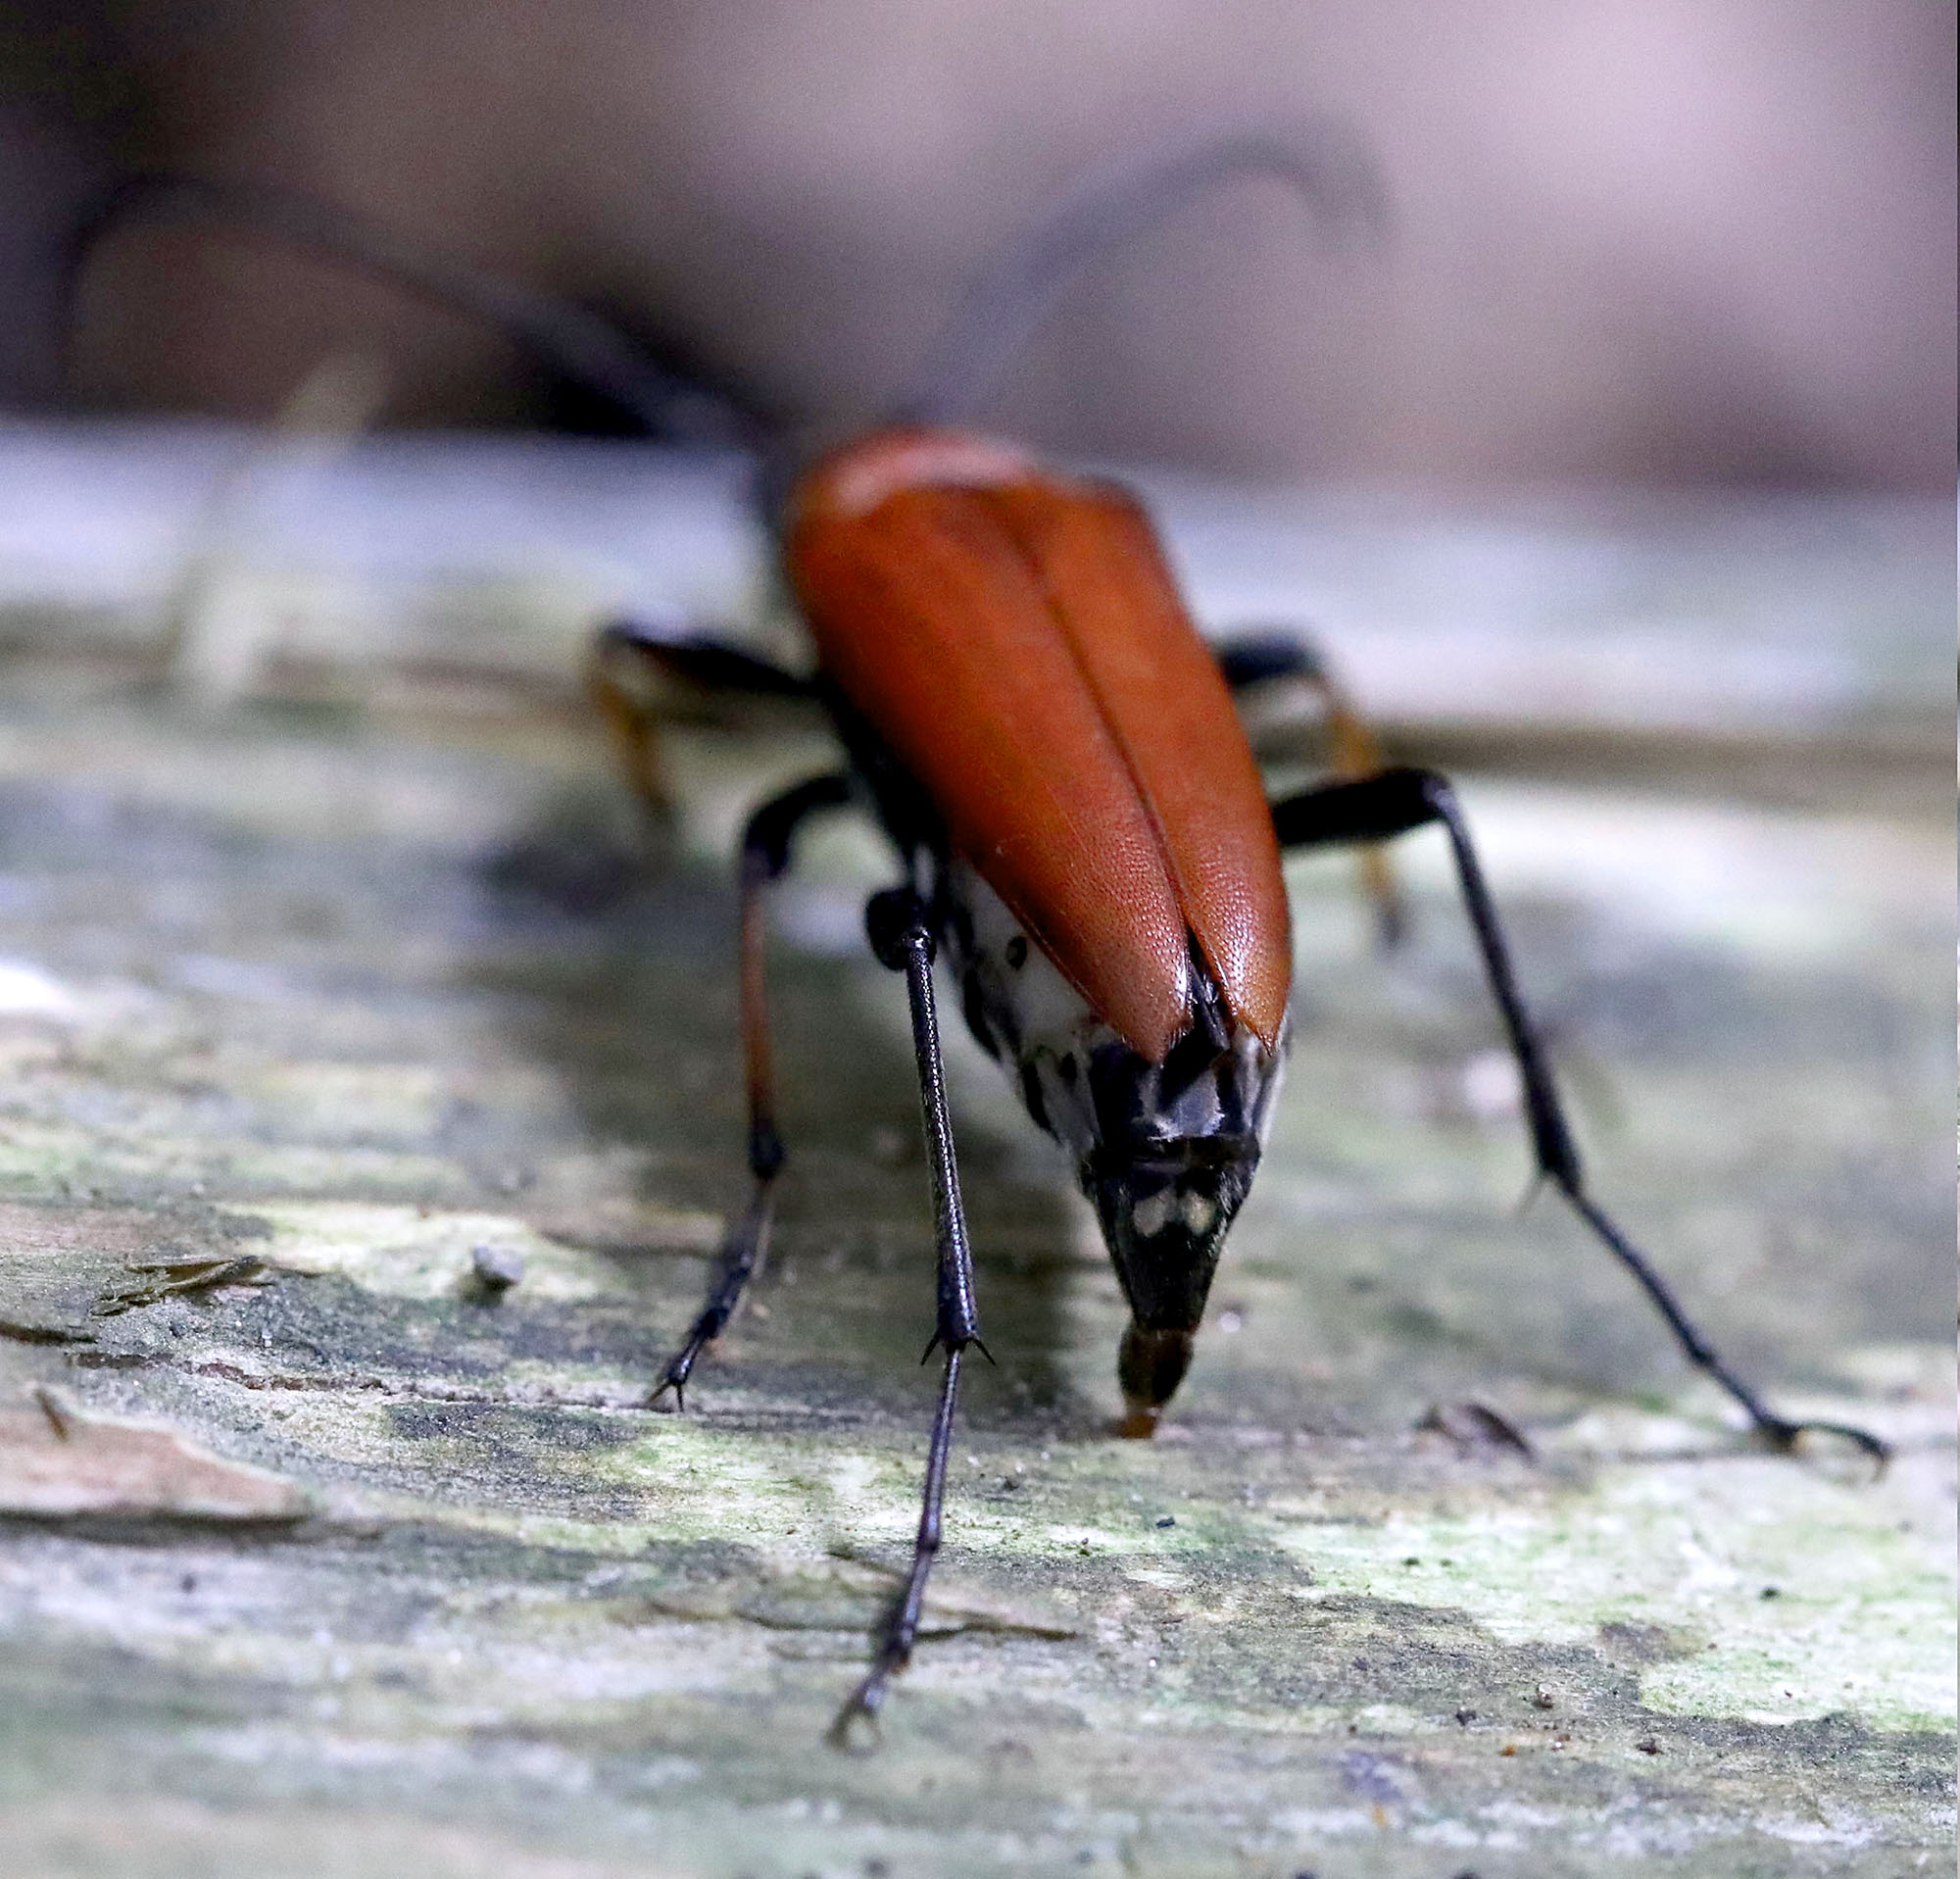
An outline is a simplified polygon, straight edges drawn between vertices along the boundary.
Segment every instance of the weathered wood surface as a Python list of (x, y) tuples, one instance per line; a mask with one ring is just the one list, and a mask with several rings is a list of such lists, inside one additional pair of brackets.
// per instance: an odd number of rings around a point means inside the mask
[[(128, 595), (91, 601), (92, 661), (57, 608), (20, 606), (0, 696), (0, 1871), (61, 1874), (1330, 1874), (1864, 1873), (1943, 1869), (1952, 1850), (1951, 831), (1911, 786), (1803, 810), (1651, 788), (1471, 776), (1465, 789), (1578, 1108), (1597, 1182), (1732, 1355), (1791, 1409), (1865, 1422), (1900, 1445), (1891, 1473), (1751, 1453), (1625, 1283), (1551, 1204), (1516, 1214), (1526, 1171), (1510, 1089), (1439, 856), (1411, 847), (1418, 938), (1400, 961), (1371, 958), (1342, 864), (1298, 865), (1301, 1023), (1276, 1142), (1229, 1251), (1197, 1367), (1160, 1441), (1111, 1441), (1117, 1291), (1083, 1206), (977, 1053), (953, 1063), (990, 1348), (972, 1382), (931, 1630), (873, 1755), (820, 1746), (906, 1546), (928, 1411), (929, 1221), (899, 990), (854, 944), (875, 847), (827, 831), (782, 905), (774, 976), (793, 1162), (773, 1274), (675, 1416), (635, 1408), (743, 1185), (725, 839), (745, 800), (811, 755), (805, 732), (682, 739), (683, 838), (659, 869), (642, 868), (596, 740), (575, 712), (506, 686), (243, 681), (228, 705), (138, 685)], [(1841, 661), (1882, 644), (1899, 722), (1936, 703), (1902, 678), (1951, 605), (1900, 525), (1868, 580), (1807, 585), (1808, 631)], [(1766, 528), (1702, 547), (1706, 618), (1765, 618), (1788, 571)], [(470, 1276), (477, 1247), (522, 1256), (522, 1280), (497, 1297)], [(1534, 1460), (1476, 1440), (1475, 1403), (1529, 1431)], [(1559, 569), (1558, 535), (1497, 532), (1529, 567)], [(1895, 518), (1838, 516), (1851, 565)], [(504, 614), (564, 651), (556, 606)]]

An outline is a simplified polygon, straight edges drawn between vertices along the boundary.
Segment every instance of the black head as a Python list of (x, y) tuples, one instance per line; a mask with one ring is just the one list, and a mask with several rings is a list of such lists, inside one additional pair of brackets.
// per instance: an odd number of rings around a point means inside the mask
[(1234, 1132), (1108, 1144), (1098, 1150), (1084, 1169), (1084, 1184), (1094, 1205), (1132, 1316), (1119, 1356), (1119, 1375), (1133, 1431), (1146, 1434), (1185, 1374), (1227, 1232), (1251, 1184), (1260, 1154), (1256, 1134)]

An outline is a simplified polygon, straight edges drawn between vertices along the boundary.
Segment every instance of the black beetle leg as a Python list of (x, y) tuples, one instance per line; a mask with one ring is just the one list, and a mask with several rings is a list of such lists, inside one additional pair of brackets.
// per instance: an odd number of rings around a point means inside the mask
[(741, 1012), (749, 1112), (749, 1162), (755, 1184), (750, 1203), (727, 1233), (708, 1297), (680, 1350), (671, 1358), (647, 1401), (651, 1408), (670, 1389), (680, 1407), (688, 1378), (704, 1348), (723, 1331), (766, 1255), (773, 1204), (773, 1183), (786, 1156), (774, 1119), (773, 1080), (765, 994), (765, 888), (787, 869), (793, 836), (808, 815), (850, 802), (850, 779), (842, 773), (828, 773), (807, 780), (766, 803), (751, 816), (743, 836), (741, 873)]
[(935, 1329), (924, 1356), (944, 1352), (945, 1367), (928, 1455), (919, 1524), (905, 1587), (889, 1615), (872, 1665), (840, 1711), (829, 1734), (834, 1745), (848, 1748), (855, 1721), (874, 1723), (887, 1696), (891, 1678), (907, 1665), (915, 1643), (927, 1579), (941, 1544), (943, 1500), (962, 1357), (969, 1344), (982, 1350), (972, 1259), (961, 1200), (942, 1066), (932, 983), (933, 936), (922, 905), (910, 889), (897, 889), (875, 896), (866, 913), (873, 951), (886, 966), (906, 972), (925, 1132), (934, 1193), (937, 1252), (937, 1309)]
[[(1381, 772), (1385, 766), (1379, 740), (1322, 651), (1302, 629), (1275, 629), (1236, 632), (1212, 644), (1221, 672), (1235, 697), (1272, 683), (1303, 689), (1313, 701), (1324, 728), (1329, 770), (1339, 781), (1359, 780)], [(1379, 842), (1363, 845), (1359, 860), (1362, 887), (1373, 909), (1378, 939), (1384, 950), (1396, 947), (1405, 935), (1407, 921), (1404, 898), (1387, 851)], [(1297, 728), (1290, 718), (1279, 728), (1293, 734)], [(1261, 737), (1258, 747), (1264, 755), (1267, 740)]]
[(1396, 767), (1364, 780), (1324, 786), (1273, 804), (1275, 829), (1285, 849), (1384, 840), (1429, 824), (1441, 824), (1448, 836), (1470, 922), (1523, 1084), (1528, 1120), (1539, 1169), (1644, 1290), (1691, 1362), (1715, 1380), (1746, 1411), (1759, 1435), (1780, 1452), (1792, 1451), (1806, 1432), (1835, 1435), (1857, 1446), (1883, 1466), (1890, 1453), (1884, 1442), (1864, 1429), (1835, 1423), (1791, 1421), (1775, 1413), (1718, 1356), (1649, 1261), (1585, 1190), (1581, 1162), (1541, 1046), (1522, 1002), (1505, 940), (1458, 802), (1446, 778), (1428, 770)]
[(657, 822), (664, 822), (672, 813), (659, 735), (663, 700), (649, 694), (649, 683), (658, 690), (675, 685), (692, 694), (788, 698), (808, 697), (811, 689), (806, 680), (741, 649), (703, 633), (662, 634), (623, 619), (608, 625), (595, 638), (586, 670), (587, 689), (611, 733), (622, 769), (636, 797)]

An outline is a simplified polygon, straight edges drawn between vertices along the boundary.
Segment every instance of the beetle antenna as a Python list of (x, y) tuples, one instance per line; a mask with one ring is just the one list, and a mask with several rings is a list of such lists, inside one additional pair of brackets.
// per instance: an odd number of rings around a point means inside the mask
[(1361, 140), (1337, 121), (1319, 120), (1282, 131), (1267, 125), (1250, 125), (1118, 162), (1094, 173), (1030, 228), (1000, 251), (942, 326), (895, 414), (896, 421), (936, 424), (966, 420), (995, 388), (1003, 371), (1072, 280), (1102, 252), (1160, 223), (1190, 202), (1243, 176), (1269, 175), (1293, 187), (1327, 233), (1338, 238), (1354, 229), (1378, 238), (1388, 230), (1391, 210), (1378, 168)]
[(72, 345), (81, 276), (105, 238), (137, 221), (201, 223), (246, 229), (380, 279), (448, 310), (467, 315), (511, 338), (566, 379), (597, 393), (654, 436), (702, 445), (754, 447), (767, 428), (757, 412), (662, 360), (611, 321), (570, 300), (431, 253), (418, 242), (328, 202), (298, 191), (262, 183), (167, 172), (141, 172), (116, 182), (85, 211), (69, 239), (61, 281), (62, 331)]

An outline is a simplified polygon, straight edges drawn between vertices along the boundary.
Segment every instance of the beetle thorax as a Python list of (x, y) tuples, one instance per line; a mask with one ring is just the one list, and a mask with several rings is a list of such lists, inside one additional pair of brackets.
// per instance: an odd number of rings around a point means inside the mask
[(1089, 1005), (1033, 941), (1003, 902), (970, 865), (956, 858), (941, 870), (939, 893), (947, 953), (960, 987), (963, 1013), (974, 1037), (1017, 1079), (1024, 1104), (1036, 1122), (1082, 1161), (1126, 1141), (1162, 1141), (1226, 1136), (1263, 1138), (1282, 1060), (1213, 1001), (1222, 1036), (1213, 1050), (1176, 1048), (1162, 1066), (1138, 1056)]

